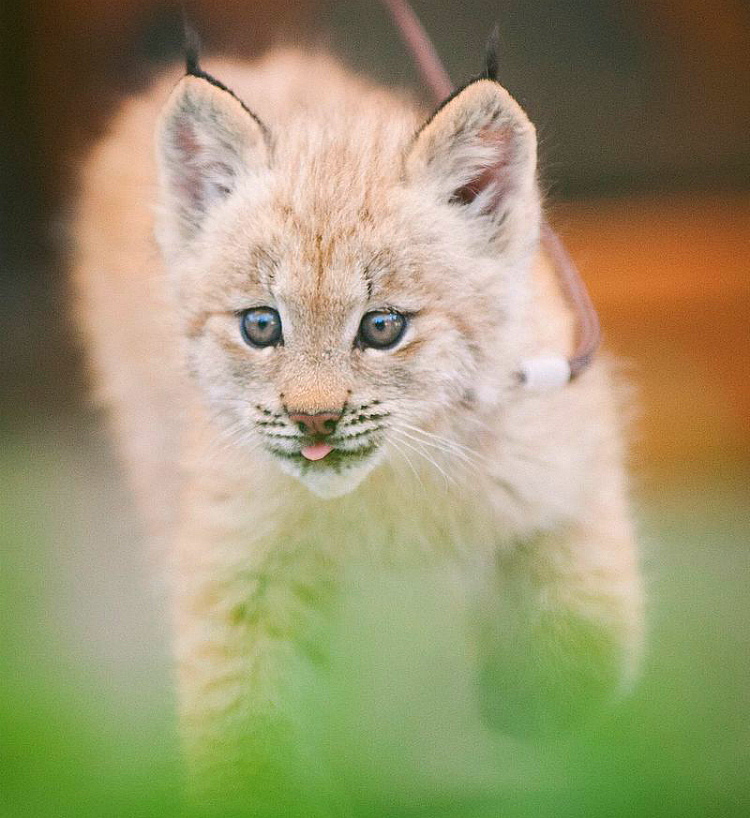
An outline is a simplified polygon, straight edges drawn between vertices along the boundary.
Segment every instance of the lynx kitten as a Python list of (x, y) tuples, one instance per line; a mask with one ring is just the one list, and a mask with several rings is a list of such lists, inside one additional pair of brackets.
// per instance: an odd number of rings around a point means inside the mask
[(347, 567), (354, 563), (383, 567), (451, 565), (480, 608), (475, 641), (477, 708), (494, 728), (523, 735), (571, 721), (585, 705), (606, 700), (632, 678), (642, 644), (642, 595), (629, 510), (615, 395), (607, 362), (601, 358), (570, 384), (544, 393), (518, 386), (517, 363), (533, 355), (570, 351), (575, 323), (539, 241), (541, 213), (534, 128), (512, 96), (490, 78), (470, 82), (428, 118), (410, 100), (352, 75), (329, 57), (277, 50), (256, 64), (215, 61), (210, 71), (163, 77), (147, 93), (126, 102), (86, 167), (76, 225), (79, 306), (101, 398), (108, 405), (148, 529), (170, 549), (181, 721), (196, 788), (283, 811), (284, 787), (276, 773), (285, 758), (284, 674), (313, 650), (326, 653), (314, 636)]

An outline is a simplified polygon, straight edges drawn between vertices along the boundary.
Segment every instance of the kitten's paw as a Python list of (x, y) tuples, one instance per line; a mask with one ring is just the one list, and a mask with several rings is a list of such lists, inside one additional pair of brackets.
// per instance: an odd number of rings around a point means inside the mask
[(478, 679), (480, 711), (485, 722), (494, 729), (507, 733), (523, 735), (551, 735), (573, 729), (584, 724), (614, 702), (627, 687), (633, 675), (631, 652), (616, 636), (601, 625), (570, 617), (550, 616), (548, 621), (540, 621), (534, 630), (531, 644), (516, 644), (492, 653), (481, 666)]

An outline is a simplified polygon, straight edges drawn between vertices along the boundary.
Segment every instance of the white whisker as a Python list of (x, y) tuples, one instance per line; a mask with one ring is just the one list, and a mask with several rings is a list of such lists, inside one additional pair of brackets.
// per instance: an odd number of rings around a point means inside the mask
[(413, 451), (424, 459), (434, 467), (443, 477), (445, 481), (447, 490), (449, 482), (456, 485), (456, 481), (447, 474), (436, 461), (420, 448), (407, 441), (404, 437), (405, 433), (399, 428), (393, 427), (393, 433), (401, 436), (399, 439), (402, 444)]
[(468, 457), (463, 451), (451, 448), (446, 445), (441, 445), (435, 442), (421, 439), (407, 432), (401, 426), (397, 427), (401, 435), (423, 446), (426, 446), (456, 458), (466, 466), (470, 467), (478, 473), (482, 473), (477, 464)]
[(406, 429), (424, 436), (446, 445), (453, 449), (461, 450), (471, 456), (484, 460), (488, 459), (471, 447), (467, 446), (456, 441), (427, 431), (404, 421), (399, 421), (399, 425)]
[(391, 438), (389, 442), (404, 459), (418, 481), (423, 491), (427, 492), (424, 484), (418, 472), (414, 466), (411, 460), (401, 447)]

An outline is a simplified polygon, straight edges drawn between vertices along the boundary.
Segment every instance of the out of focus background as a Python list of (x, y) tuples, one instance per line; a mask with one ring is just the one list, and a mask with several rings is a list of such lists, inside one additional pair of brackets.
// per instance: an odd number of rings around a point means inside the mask
[[(620, 356), (638, 392), (633, 445), (634, 496), (642, 532), (649, 591), (649, 649), (643, 679), (624, 705), (544, 757), (541, 776), (519, 769), (508, 783), (508, 752), (472, 723), (459, 679), (428, 674), (413, 657), (424, 651), (413, 628), (387, 649), (402, 671), (398, 685), (375, 674), (371, 699), (384, 705), (353, 749), (349, 783), (374, 815), (743, 816), (750, 814), (750, 265), (750, 8), (744, 0), (593, 0), (559, 3), (542, 0), (413, 0), (456, 83), (478, 70), (484, 41), (495, 20), (501, 24), (500, 79), (526, 108), (541, 134), (541, 169), (553, 221), (576, 258), (600, 312), (608, 347)], [(180, 787), (163, 583), (143, 540), (126, 487), (98, 415), (88, 401), (85, 369), (72, 327), (66, 285), (66, 221), (83, 157), (124, 94), (138, 92), (159, 67), (180, 54), (180, 20), (175, 5), (154, 0), (50, 0), (0, 5), (0, 247), (2, 342), (0, 357), (0, 512), (3, 684), (0, 706), (0, 812), (3, 816), (172, 815)], [(252, 57), (279, 42), (330, 48), (358, 71), (420, 93), (419, 79), (383, 9), (375, 0), (195, 0), (189, 7), (208, 51)], [(455, 649), (447, 627), (430, 648), (430, 662), (449, 668)], [(407, 701), (417, 687), (424, 695), (413, 700), (420, 719), (405, 720), (394, 701)], [(427, 773), (408, 765), (422, 758)], [(378, 664), (362, 647), (360, 660)], [(425, 598), (424, 610), (443, 610)]]

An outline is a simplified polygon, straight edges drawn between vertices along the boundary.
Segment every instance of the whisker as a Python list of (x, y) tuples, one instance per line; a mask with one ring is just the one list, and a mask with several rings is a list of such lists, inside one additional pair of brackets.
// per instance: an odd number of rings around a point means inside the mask
[(388, 441), (405, 460), (411, 470), (421, 486), (422, 490), (426, 492), (426, 488), (419, 474), (408, 456), (392, 438)]
[(329, 440), (333, 446), (351, 440), (367, 436), (374, 436), (381, 431), (382, 426), (378, 426), (373, 429), (366, 430), (346, 435), (340, 435), (332, 436)]
[(462, 451), (471, 456), (481, 460), (489, 460), (473, 448), (460, 443), (454, 440), (432, 433), (408, 423), (400, 420), (399, 425), (411, 431), (427, 437), (450, 447), (450, 448)]
[(476, 463), (471, 460), (465, 453), (460, 450), (455, 450), (446, 446), (431, 441), (421, 440), (417, 437), (410, 434), (400, 427), (393, 427), (398, 429), (403, 436), (423, 446), (426, 446), (457, 458), (465, 465), (472, 468), (477, 474), (481, 473), (481, 471)]
[(213, 465), (221, 455), (227, 453), (235, 453), (240, 447), (243, 455), (251, 454), (258, 449), (259, 443), (257, 439), (250, 439), (246, 429), (235, 425), (235, 426), (227, 428), (217, 428), (216, 433), (211, 442), (211, 447), (209, 454), (208, 465)]
[[(457, 486), (455, 479), (451, 478), (440, 466), (437, 462), (421, 449), (401, 437), (400, 441), (403, 445), (412, 450), (433, 466), (444, 478), (447, 490), (449, 482)], [(402, 430), (394, 428), (394, 432), (403, 436), (405, 434)]]

